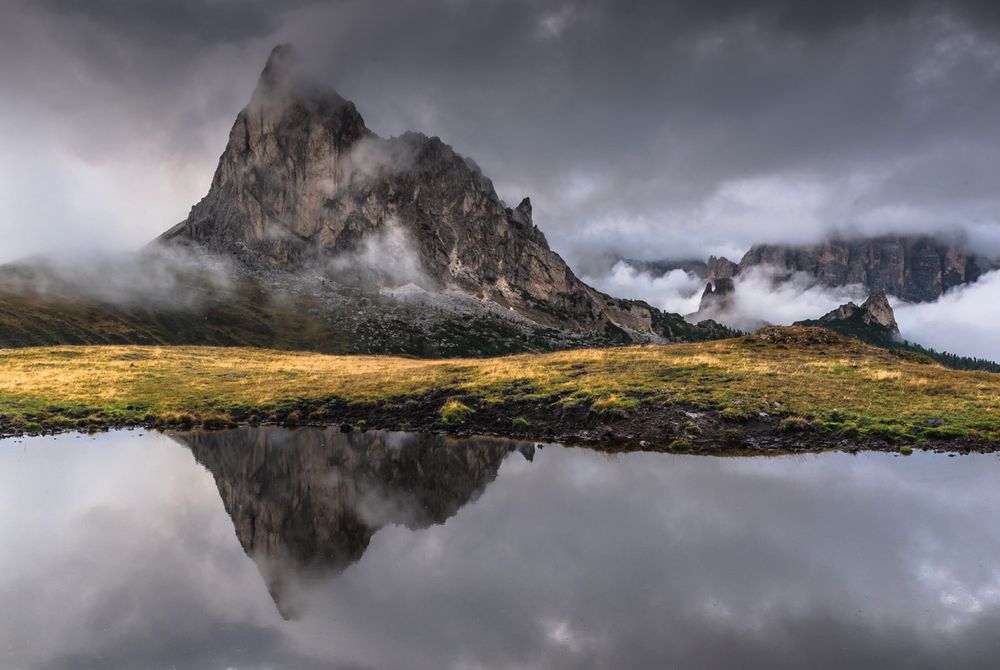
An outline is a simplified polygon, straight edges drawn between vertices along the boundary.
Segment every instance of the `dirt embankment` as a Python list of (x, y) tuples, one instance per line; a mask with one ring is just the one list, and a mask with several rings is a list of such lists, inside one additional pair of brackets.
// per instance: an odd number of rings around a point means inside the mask
[[(202, 416), (180, 413), (128, 421), (109, 420), (102, 424), (70, 425), (44, 431), (49, 433), (73, 430), (92, 431), (132, 427), (168, 430), (200, 428), (214, 430), (230, 428), (242, 424), (259, 425), (272, 424), (290, 427), (339, 425), (343, 431), (372, 429), (441, 432), (458, 436), (487, 435), (587, 446), (614, 451), (640, 450), (698, 453), (768, 454), (821, 451), (826, 449), (900, 451), (905, 453), (917, 447), (956, 452), (993, 451), (1000, 446), (964, 438), (929, 439), (919, 444), (904, 440), (823, 430), (799, 419), (778, 416), (728, 417), (717, 411), (639, 402), (626, 409), (595, 410), (592, 406), (562, 404), (559, 399), (522, 399), (501, 403), (478, 403), (473, 399), (463, 399), (449, 415), (441, 409), (456, 401), (453, 395), (442, 390), (415, 397), (367, 403), (348, 403), (340, 399), (308, 400), (286, 403), (277, 408), (236, 410), (224, 416)], [(0, 422), (0, 438), (34, 431), (12, 431)]]

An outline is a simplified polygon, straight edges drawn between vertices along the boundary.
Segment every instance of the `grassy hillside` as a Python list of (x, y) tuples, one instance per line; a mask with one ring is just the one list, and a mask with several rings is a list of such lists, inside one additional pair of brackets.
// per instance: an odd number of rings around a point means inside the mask
[(836, 441), (904, 443), (944, 440), (986, 446), (1000, 441), (1000, 375), (957, 371), (911, 360), (819, 329), (773, 327), (753, 336), (704, 343), (580, 350), (485, 359), (424, 360), (383, 356), (333, 356), (249, 348), (133, 346), (69, 346), (0, 350), (0, 429), (3, 433), (111, 425), (226, 426), (235, 421), (287, 423), (362, 421), (374, 427), (468, 430), (632, 444), (641, 440), (653, 447), (681, 447), (725, 441), (744, 448), (789, 442), (831, 444)]
[[(336, 295), (325, 293), (322, 285), (288, 283), (281, 290), (248, 277), (235, 278), (222, 288), (191, 274), (171, 276), (172, 289), (148, 298), (141, 291), (116, 300), (87, 295), (65, 281), (46, 277), (50, 290), (39, 292), (10, 281), (11, 268), (0, 267), (0, 347), (107, 344), (241, 346), (340, 354), (382, 353), (436, 358), (496, 356), (511, 353), (549, 351), (582, 346), (604, 346), (634, 342), (626, 332), (610, 324), (600, 333), (577, 333), (509, 319), (485, 309), (477, 312), (449, 312), (430, 306), (401, 304), (377, 294), (364, 295), (352, 290)], [(727, 336), (733, 333), (724, 328), (706, 329), (687, 324), (679, 315), (655, 313), (656, 325), (680, 340), (702, 340)]]
[(867, 343), (880, 347), (908, 353), (913, 360), (924, 357), (954, 370), (976, 370), (1000, 373), (1000, 364), (986, 359), (962, 356), (940, 351), (911, 342), (898, 340), (891, 331), (877, 324), (867, 324), (863, 322), (862, 314), (859, 312), (847, 319), (830, 321), (814, 320), (806, 320), (795, 323), (800, 326), (812, 326), (826, 328), (842, 335), (855, 338)]

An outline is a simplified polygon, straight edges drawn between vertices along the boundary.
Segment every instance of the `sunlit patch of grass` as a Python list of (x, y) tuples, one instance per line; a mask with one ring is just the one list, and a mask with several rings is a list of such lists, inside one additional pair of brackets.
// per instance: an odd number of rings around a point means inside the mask
[(591, 410), (600, 413), (614, 412), (623, 413), (636, 408), (639, 404), (639, 399), (632, 397), (628, 397), (615, 394), (611, 394), (595, 399), (591, 405)]
[[(485, 359), (424, 360), (389, 356), (338, 356), (237, 347), (91, 346), (0, 350), (0, 430), (36, 430), (43, 425), (100, 425), (113, 421), (196, 425), (208, 417), (254, 416), (260, 421), (293, 419), (300, 402), (399, 403), (443, 391), (466, 409), (493, 403), (534, 401), (556, 412), (583, 406), (599, 413), (627, 413), (638, 408), (674, 405), (698, 411), (717, 411), (737, 422), (756, 420), (761, 412), (781, 418), (804, 417), (817, 429), (889, 439), (979, 437), (986, 442), (1000, 435), (1000, 375), (981, 372), (961, 372), (919, 362), (847, 339), (817, 348), (743, 337), (706, 343), (576, 350)], [(442, 410), (441, 423), (462, 421), (469, 415)], [(309, 406), (297, 420), (316, 421)]]

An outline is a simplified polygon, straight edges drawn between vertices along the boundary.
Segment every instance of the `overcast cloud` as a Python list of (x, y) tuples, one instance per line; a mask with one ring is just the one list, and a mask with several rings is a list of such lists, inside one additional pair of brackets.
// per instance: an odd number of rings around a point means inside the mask
[[(267, 2), (248, 0), (118, 2), (114, 0), (7, 0), (0, 8), (0, 204), (0, 262), (44, 252), (73, 256), (88, 248), (136, 248), (180, 220), (205, 193), (235, 115), (247, 102), (271, 47), (280, 42), (296, 43), (313, 75), (357, 103), (370, 128), (385, 136), (413, 129), (439, 136), (481, 165), (507, 203), (531, 195), (537, 223), (573, 268), (603, 289), (681, 312), (697, 304), (698, 283), (678, 273), (658, 281), (613, 264), (618, 257), (676, 260), (721, 255), (738, 258), (753, 242), (814, 242), (830, 232), (963, 232), (977, 250), (1000, 255), (1000, 199), (995, 164), (1000, 148), (1000, 4), (982, 1), (819, 2), (796, 0), (653, 2), (522, 0), (399, 0)], [(933, 335), (933, 345), (945, 347), (942, 311), (933, 306), (912, 313), (903, 325)], [(998, 357), (989, 334), (995, 326), (980, 319), (962, 351)], [(950, 299), (965, 304), (992, 299), (987, 288)]]
[(935, 230), (969, 226), (994, 239), (1000, 203), (993, 164), (999, 148), (1000, 12), (993, 2), (804, 2), (791, 0), (675, 2), (449, 0), (267, 3), (256, 1), (87, 2), (7, 0), (0, 11), (0, 135), (5, 139), (0, 161), (2, 261), (45, 250), (139, 245), (184, 217), (191, 205), (205, 193), (234, 115), (246, 102), (268, 52), (279, 41), (295, 42), (318, 75), (357, 103), (372, 129), (384, 135), (415, 129), (438, 135), (480, 163), (509, 203), (531, 195), (537, 220), (555, 248), (586, 274), (599, 271), (603, 256), (699, 258), (711, 252), (738, 255), (754, 241), (812, 241), (829, 229)]

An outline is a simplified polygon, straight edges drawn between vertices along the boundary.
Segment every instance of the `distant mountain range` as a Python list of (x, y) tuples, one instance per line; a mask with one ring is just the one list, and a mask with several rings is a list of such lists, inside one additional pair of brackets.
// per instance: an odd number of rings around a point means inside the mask
[(997, 261), (968, 249), (964, 243), (946, 240), (927, 235), (894, 235), (865, 238), (831, 239), (820, 244), (795, 246), (767, 244), (755, 245), (736, 263), (724, 257), (711, 257), (705, 262), (687, 260), (681, 262), (624, 260), (635, 268), (659, 276), (675, 269), (683, 269), (709, 281), (736, 278), (756, 269), (765, 269), (773, 273), (777, 281), (799, 271), (814, 276), (817, 283), (830, 287), (859, 285), (871, 293), (881, 291), (910, 302), (933, 301), (951, 288), (977, 281), (983, 274), (1000, 266)]

